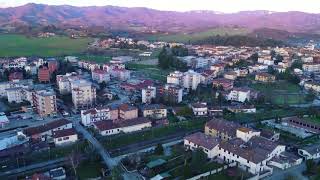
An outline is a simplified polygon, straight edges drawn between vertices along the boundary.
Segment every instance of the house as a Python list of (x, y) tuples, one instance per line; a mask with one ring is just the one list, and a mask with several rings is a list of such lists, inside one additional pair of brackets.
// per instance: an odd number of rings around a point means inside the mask
[(191, 105), (193, 113), (195, 116), (206, 116), (208, 113), (208, 108), (206, 103), (194, 103)]
[(255, 76), (255, 80), (257, 81), (264, 82), (268, 83), (275, 82), (276, 77), (273, 75), (266, 73), (257, 73)]
[(65, 145), (73, 143), (77, 141), (78, 140), (78, 136), (76, 130), (73, 128), (68, 128), (70, 129), (66, 129), (58, 130), (53, 132), (53, 136), (54, 144), (57, 146)]
[(222, 116), (223, 114), (223, 108), (221, 107), (215, 106), (211, 106), (213, 107), (209, 107), (208, 110), (208, 115), (213, 116)]
[(298, 150), (298, 154), (303, 157), (304, 160), (312, 159), (316, 159), (320, 158), (320, 145), (318, 142), (317, 144), (313, 144), (308, 146), (299, 148)]
[(216, 71), (210, 70), (206, 70), (202, 72), (201, 75), (201, 82), (202, 84), (206, 84), (207, 85), (212, 83), (215, 77), (216, 79), (217, 75)]
[(23, 73), (21, 72), (11, 72), (9, 75), (8, 79), (10, 80), (8, 81), (18, 80), (22, 80), (23, 78)]
[(149, 128), (152, 127), (152, 123), (149, 119), (145, 118), (135, 118), (137, 119), (132, 119), (124, 121), (114, 121), (116, 122), (106, 120), (95, 122), (93, 124), (94, 128), (97, 130), (100, 135), (105, 136), (113, 135), (121, 133), (128, 133), (132, 132), (139, 131), (145, 128)]
[(46, 137), (52, 137), (54, 131), (73, 128), (72, 127), (72, 122), (69, 121), (65, 119), (59, 119), (61, 120), (56, 120), (40, 126), (32, 127), (28, 128), (24, 130), (24, 134), (26, 134), (26, 136), (36, 140), (40, 140), (44, 141), (48, 138)]
[(292, 153), (287, 152), (283, 152), (278, 156), (274, 156), (267, 164), (278, 168), (284, 170), (297, 165), (301, 164), (303, 160), (304, 159)]
[(213, 118), (212, 120), (211, 120), (205, 124), (205, 134), (214, 137), (218, 137), (222, 139), (223, 141), (228, 140), (229, 140), (236, 137), (236, 130), (241, 127), (239, 124), (229, 121), (222, 119)]
[(125, 81), (129, 79), (130, 79), (130, 71), (125, 69), (120, 69), (116, 68), (114, 69), (109, 73), (111, 73), (111, 77), (119, 79), (121, 81)]
[(312, 91), (316, 93), (320, 93), (320, 83), (314, 82), (305, 82), (303, 86), (305, 87), (303, 88), (309, 91)]
[(249, 88), (233, 88), (227, 96), (226, 99), (228, 100), (242, 102), (242, 103), (246, 101), (250, 101), (250, 96), (251, 98), (250, 93), (251, 95), (250, 90)]
[(271, 141), (275, 141), (274, 142), (279, 140), (280, 136), (280, 133), (277, 133), (277, 132), (265, 129), (264, 129), (262, 130), (261, 131), (260, 136), (265, 138)]
[(92, 124), (92, 123), (103, 120), (111, 120), (111, 117), (110, 108), (106, 107), (96, 107), (98, 108), (94, 108), (87, 110), (81, 110), (81, 123), (85, 126), (91, 126)]
[(222, 74), (224, 72), (225, 64), (223, 63), (219, 63), (211, 65), (210, 70), (212, 70), (217, 72), (217, 74)]
[(237, 77), (238, 76), (236, 72), (232, 71), (224, 73), (224, 78), (230, 80), (235, 80)]
[(119, 106), (119, 118), (125, 120), (134, 119), (138, 117), (138, 108), (134, 106), (127, 104), (123, 104)]
[(227, 91), (232, 89), (234, 84), (234, 81), (232, 80), (227, 79), (223, 78), (217, 78), (219, 79), (214, 79), (212, 83), (213, 83), (213, 87), (218, 88), (222, 87), (223, 89), (223, 90)]
[(159, 119), (166, 118), (167, 116), (167, 110), (165, 106), (160, 104), (149, 104), (151, 105), (146, 105), (142, 106), (141, 110), (143, 117), (145, 117), (155, 119)]
[(309, 73), (319, 72), (320, 70), (320, 65), (319, 63), (315, 63), (311, 62), (313, 63), (304, 63), (302, 66), (303, 71)]
[(184, 140), (184, 146), (188, 149), (192, 150), (201, 149), (206, 153), (208, 158), (213, 158), (217, 156), (219, 147), (218, 146), (221, 141), (219, 138), (214, 138), (216, 137), (209, 136), (201, 132), (197, 132), (197, 133), (192, 134), (185, 137)]
[(9, 122), (9, 119), (7, 117), (4, 112), (0, 112), (0, 127), (2, 128), (6, 126), (6, 124), (10, 123)]
[(219, 152), (217, 157), (227, 163), (237, 162), (238, 166), (239, 167), (248, 171), (253, 174), (259, 174), (265, 171), (270, 171), (271, 168), (267, 166), (267, 162), (271, 160), (273, 157), (278, 156), (285, 151), (285, 146), (279, 145), (276, 143), (265, 139), (258, 136), (254, 136), (247, 142), (246, 142), (239, 138), (235, 138), (227, 141), (221, 142), (219, 145)]

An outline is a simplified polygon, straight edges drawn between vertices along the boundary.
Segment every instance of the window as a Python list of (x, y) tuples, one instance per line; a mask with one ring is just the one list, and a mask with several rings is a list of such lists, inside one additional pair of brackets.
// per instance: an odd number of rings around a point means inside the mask
[(68, 140), (69, 139), (68, 135), (67, 137), (64, 137), (63, 140)]
[(62, 141), (62, 138), (58, 138), (58, 141)]

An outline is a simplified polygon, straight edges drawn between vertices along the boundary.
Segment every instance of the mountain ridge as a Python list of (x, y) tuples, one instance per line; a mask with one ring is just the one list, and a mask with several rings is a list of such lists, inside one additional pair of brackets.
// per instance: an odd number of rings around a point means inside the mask
[(297, 11), (281, 12), (276, 12), (263, 10), (251, 11), (242, 11), (235, 13), (224, 13), (213, 11), (202, 10), (181, 12), (171, 11), (164, 11), (142, 7), (135, 7), (131, 8), (127, 7), (109, 6), (94, 6), (80, 7), (68, 5), (50, 5), (30, 3), (25, 5), (16, 7), (0, 8), (0, 26), (5, 26), (15, 24), (15, 23), (29, 25), (55, 25), (59, 26), (63, 25), (84, 26), (102, 26), (108, 29), (117, 29), (126, 30), (135, 28), (139, 31), (150, 31), (152, 30), (164, 32), (193, 32), (202, 29), (220, 27), (241, 27), (253, 30), (255, 29), (266, 28), (284, 30), (290, 32), (295, 32), (312, 33), (317, 32), (320, 27), (320, 14), (309, 13)]

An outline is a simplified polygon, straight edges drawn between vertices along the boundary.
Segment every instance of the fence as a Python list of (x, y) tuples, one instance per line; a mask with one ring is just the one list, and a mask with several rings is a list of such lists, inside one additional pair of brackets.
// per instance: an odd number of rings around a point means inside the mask
[(231, 163), (227, 165), (224, 165), (223, 167), (210, 171), (207, 172), (193, 177), (188, 179), (189, 180), (197, 180), (201, 178), (206, 177), (210, 175), (212, 175), (222, 171), (223, 170), (227, 169), (227, 168), (236, 166), (236, 162), (232, 163)]

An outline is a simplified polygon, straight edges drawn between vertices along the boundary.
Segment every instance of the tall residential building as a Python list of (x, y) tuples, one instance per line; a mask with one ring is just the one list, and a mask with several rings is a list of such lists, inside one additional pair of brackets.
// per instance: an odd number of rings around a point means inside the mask
[(152, 101), (152, 99), (156, 98), (156, 87), (151, 86), (147, 86), (149, 87), (142, 89), (142, 103), (145, 103), (150, 104)]
[(67, 94), (71, 93), (71, 82), (75, 80), (79, 80), (80, 79), (78, 75), (76, 74), (78, 73), (73, 72), (71, 73), (67, 73), (64, 75), (57, 75), (56, 79), (58, 88), (59, 89), (59, 93), (62, 94)]
[(189, 89), (196, 90), (198, 85), (201, 83), (201, 74), (198, 73), (192, 70), (188, 70), (190, 71), (185, 72), (183, 78), (183, 87)]
[(170, 84), (182, 85), (183, 83), (183, 73), (179, 71), (175, 71), (171, 73), (167, 76), (167, 83)]
[(177, 85), (171, 84), (166, 84), (166, 85), (158, 90), (158, 95), (156, 95), (160, 97), (164, 100), (163, 101), (171, 103), (180, 103), (182, 100), (183, 92), (183, 88)]
[(33, 92), (32, 97), (34, 110), (42, 117), (51, 116), (49, 115), (56, 114), (57, 110), (56, 101), (56, 95), (54, 91), (52, 90), (40, 90)]
[(50, 72), (49, 68), (45, 67), (41, 67), (43, 68), (39, 68), (38, 73), (38, 78), (39, 82), (49, 82), (50, 80)]
[(74, 106), (76, 109), (92, 107), (91, 106), (95, 103), (96, 99), (96, 89), (93, 85), (92, 87), (92, 83), (86, 80), (76, 80), (71, 82), (72, 99)]

